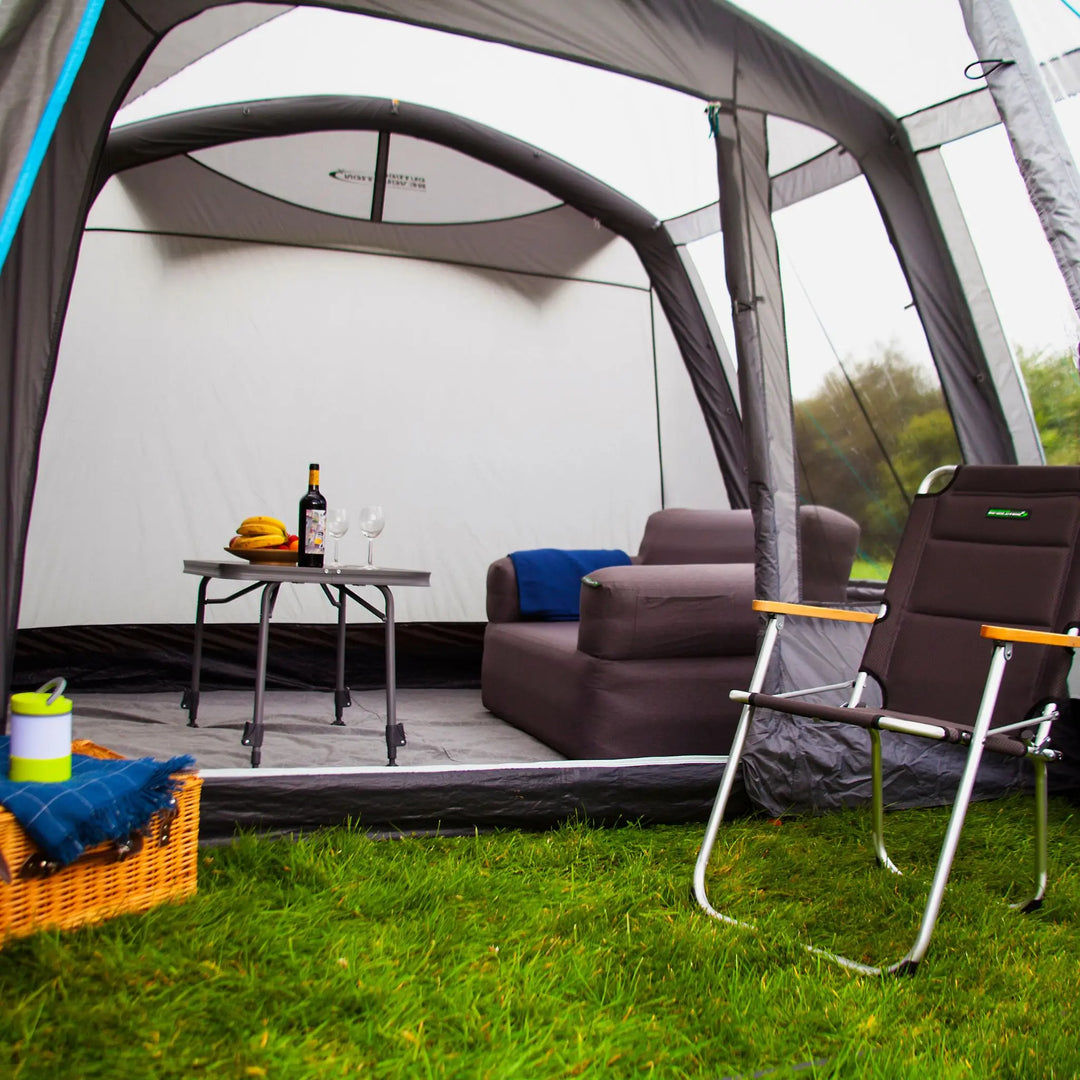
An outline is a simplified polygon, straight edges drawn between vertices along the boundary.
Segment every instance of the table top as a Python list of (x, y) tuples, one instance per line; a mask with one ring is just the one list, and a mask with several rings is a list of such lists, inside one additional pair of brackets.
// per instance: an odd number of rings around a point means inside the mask
[(287, 564), (184, 560), (183, 572), (204, 577), (265, 582), (314, 583), (328, 585), (421, 586), (430, 586), (430, 571), (378, 567), (369, 569), (357, 566), (300, 567)]

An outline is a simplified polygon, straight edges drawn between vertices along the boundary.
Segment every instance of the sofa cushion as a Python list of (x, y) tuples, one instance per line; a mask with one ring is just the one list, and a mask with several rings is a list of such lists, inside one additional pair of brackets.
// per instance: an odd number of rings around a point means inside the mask
[(654, 512), (647, 520), (636, 561), (642, 564), (657, 565), (712, 563), (753, 563), (755, 558), (754, 528), (750, 510), (715, 510), (671, 508)]
[(752, 562), (733, 564), (703, 564), (609, 567), (586, 576), (581, 592), (581, 618), (578, 634), (578, 648), (595, 657), (616, 660), (751, 655), (755, 652), (760, 619), (751, 607), (754, 596), (754, 568)]

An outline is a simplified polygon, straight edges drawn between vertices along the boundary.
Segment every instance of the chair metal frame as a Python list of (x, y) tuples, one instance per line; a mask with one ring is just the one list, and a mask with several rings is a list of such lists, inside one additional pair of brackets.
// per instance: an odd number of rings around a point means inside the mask
[[(1047, 764), (1061, 755), (1049, 745), (1052, 724), (1059, 714), (1056, 705), (1047, 705), (1039, 716), (1003, 726), (990, 727), (1003, 676), (1015, 646), (1080, 648), (1080, 636), (1075, 628), (1064, 634), (984, 624), (979, 633), (994, 644), (975, 722), (971, 727), (968, 751), (915, 941), (902, 959), (888, 966), (872, 966), (808, 944), (808, 952), (830, 959), (861, 975), (912, 974), (925, 956), (941, 906), (987, 738), (1023, 732), (1024, 755), (1033, 763), (1035, 815), (1034, 835), (1035, 889), (1030, 899), (1012, 907), (1029, 912), (1041, 906), (1048, 880), (1047, 833)], [(754, 701), (764, 684), (775, 647), (788, 616), (872, 623), (885, 616), (885, 605), (877, 612), (828, 608), (756, 599), (754, 609), (768, 616), (749, 690), (731, 690), (729, 698), (744, 705), (694, 869), (693, 886), (696, 900), (707, 914), (729, 925), (751, 930), (754, 926), (716, 910), (707, 897), (705, 877), (757, 706)], [(870, 737), (873, 851), (878, 864), (892, 873), (901, 874), (885, 849), (881, 730), (940, 740), (950, 737), (946, 726), (877, 714), (872, 710), (861, 710)], [(860, 706), (869, 676), (861, 669), (852, 681), (774, 695), (771, 699), (805, 697), (831, 690), (850, 688), (848, 707)], [(931, 481), (948, 467), (929, 475), (920, 487), (920, 492), (927, 490)]]

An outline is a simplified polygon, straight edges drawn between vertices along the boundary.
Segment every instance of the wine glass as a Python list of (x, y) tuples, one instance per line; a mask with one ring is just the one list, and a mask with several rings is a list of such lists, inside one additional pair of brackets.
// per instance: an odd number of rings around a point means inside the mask
[(326, 518), (326, 532), (334, 540), (333, 555), (331, 565), (335, 567), (340, 566), (339, 549), (340, 539), (347, 533), (349, 526), (348, 513), (347, 509), (338, 507), (328, 510)]
[(359, 518), (359, 526), (363, 535), (368, 538), (368, 553), (367, 562), (363, 569), (375, 569), (373, 561), (373, 540), (382, 533), (385, 524), (382, 506), (375, 505), (361, 507)]

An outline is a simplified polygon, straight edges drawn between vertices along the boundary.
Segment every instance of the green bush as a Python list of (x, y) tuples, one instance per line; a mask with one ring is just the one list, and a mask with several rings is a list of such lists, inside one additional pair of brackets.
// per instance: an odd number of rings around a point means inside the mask
[(1018, 348), (1020, 363), (1048, 464), (1080, 464), (1080, 378), (1075, 361), (1069, 353), (1056, 354), (1028, 353)]
[[(862, 527), (857, 576), (885, 577), (913, 496), (925, 474), (938, 466), (960, 462), (961, 452), (941, 389), (932, 370), (914, 363), (895, 347), (884, 347), (877, 356), (838, 367), (826, 377), (817, 393), (795, 402), (795, 426), (801, 496), (804, 501), (830, 506), (853, 517)], [(1080, 376), (1071, 353), (1031, 352), (1016, 350), (1048, 464), (1080, 464)]]

